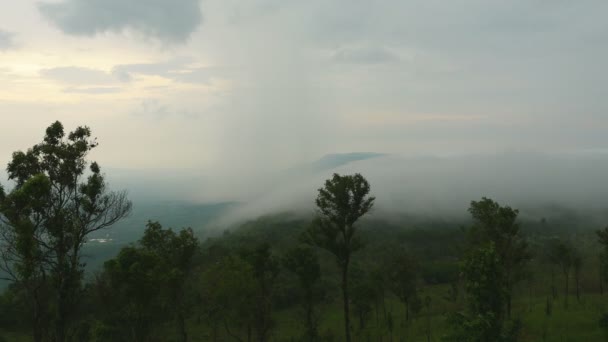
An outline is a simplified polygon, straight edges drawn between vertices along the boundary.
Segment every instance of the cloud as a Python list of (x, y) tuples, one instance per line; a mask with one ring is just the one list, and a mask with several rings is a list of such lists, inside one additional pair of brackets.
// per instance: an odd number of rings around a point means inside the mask
[(200, 0), (64, 0), (63, 2), (55, 3), (44, 2), (39, 4), (39, 9), (41, 13), (66, 34), (90, 36), (106, 32), (122, 32), (128, 29), (138, 32), (148, 37), (160, 40), (165, 43), (184, 43), (203, 21), (200, 8)]
[(96, 95), (97, 94), (111, 94), (121, 92), (122, 88), (118, 87), (70, 87), (65, 89), (64, 88), (64, 92), (69, 93), (76, 93)]
[[(608, 196), (608, 187), (602, 179), (608, 170), (608, 155), (595, 153), (586, 155), (568, 154), (545, 154), (528, 152), (462, 156), (447, 158), (428, 156), (409, 156), (389, 155), (342, 164), (331, 169), (311, 172), (281, 174), (275, 173), (256, 180), (254, 187), (259, 191), (243, 197), (245, 186), (238, 190), (233, 190), (241, 204), (219, 222), (223, 224), (230, 224), (264, 215), (287, 211), (299, 212), (309, 214), (314, 212), (314, 200), (319, 186), (335, 172), (342, 174), (362, 173), (371, 184), (371, 194), (377, 197), (373, 216), (389, 218), (394, 214), (441, 218), (466, 217), (468, 204), (485, 196), (522, 210), (522, 217), (540, 219), (549, 207), (559, 207), (577, 210), (583, 213), (602, 212), (605, 220), (608, 213), (605, 203)], [(206, 192), (214, 191), (221, 180), (210, 179), (206, 185)]]
[(333, 56), (333, 60), (339, 63), (360, 64), (380, 64), (396, 62), (400, 60), (399, 56), (387, 48), (381, 47), (360, 47), (358, 48), (343, 48), (335, 52)]
[(40, 75), (45, 78), (51, 79), (60, 83), (76, 85), (90, 85), (94, 84), (96, 85), (116, 83), (117, 80), (111, 75), (101, 70), (71, 66), (69, 67), (60, 67), (48, 69), (44, 69), (40, 71)]
[(173, 108), (173, 107), (157, 99), (146, 99), (140, 102), (139, 108), (138, 108), (131, 113), (134, 117), (149, 118), (156, 120), (161, 120), (166, 119), (172, 116), (188, 119), (193, 119), (199, 116), (197, 114), (187, 110)]
[(16, 47), (16, 44), (14, 39), (15, 35), (14, 33), (9, 32), (1, 30), (0, 31), (0, 51), (5, 51)]
[(118, 65), (112, 69), (112, 74), (119, 79), (126, 82), (130, 81), (139, 75), (154, 76), (158, 76), (178, 82), (184, 83), (207, 84), (215, 77), (221, 77), (227, 74), (228, 68), (212, 67), (202, 67), (196, 66), (194, 59), (184, 57), (180, 57), (167, 61), (156, 63), (146, 63)]

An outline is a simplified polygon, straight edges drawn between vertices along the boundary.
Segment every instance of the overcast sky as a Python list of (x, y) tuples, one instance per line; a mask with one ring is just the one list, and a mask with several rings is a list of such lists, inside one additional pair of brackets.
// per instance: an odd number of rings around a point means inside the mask
[(101, 143), (94, 156), (103, 166), (117, 168), (192, 168), (210, 172), (243, 172), (244, 168), (281, 168), (336, 152), (371, 151), (396, 154), (445, 155), (515, 151), (568, 152), (608, 150), (608, 99), (606, 87), (608, 79), (608, 1), (604, 0), (342, 0), (43, 0), (0, 0), (0, 163), (5, 164), (13, 150), (27, 148), (41, 139), (45, 126), (59, 119), (69, 128), (88, 124)]

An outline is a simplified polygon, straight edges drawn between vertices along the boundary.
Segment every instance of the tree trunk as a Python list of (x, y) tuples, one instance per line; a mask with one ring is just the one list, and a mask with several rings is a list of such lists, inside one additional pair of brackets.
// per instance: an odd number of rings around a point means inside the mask
[(38, 294), (38, 288), (32, 291), (33, 293), (32, 298), (33, 296), (32, 312), (33, 310), (32, 322), (33, 342), (40, 342), (44, 341), (45, 331), (44, 326), (45, 320), (41, 311), (44, 305), (42, 304)]
[(551, 273), (551, 286), (553, 299), (556, 299), (557, 297), (557, 290), (555, 284), (555, 272), (552, 268)]
[[(34, 315), (33, 332), (33, 341), (36, 342), (40, 342), (44, 341), (44, 334), (42, 324), (42, 320), (39, 314), (35, 313)], [(38, 311), (37, 309), (34, 310)]]
[(511, 317), (512, 298), (511, 292), (510, 290), (509, 293), (507, 295), (507, 301), (506, 305), (507, 313), (507, 318), (510, 319)]
[(575, 279), (576, 285), (576, 293), (577, 301), (580, 302), (580, 291), (579, 280), (580, 276), (578, 274)]
[(364, 329), (364, 315), (363, 311), (359, 310), (359, 329), (362, 330)]
[(604, 280), (603, 263), (601, 255), (601, 253), (599, 259), (600, 259), (599, 266), (599, 283), (600, 295), (603, 295), (603, 284)]
[(379, 300), (377, 297), (375, 300), (375, 311), (376, 321), (376, 325), (379, 325)]
[(213, 342), (217, 342), (218, 340), (218, 323), (216, 322), (213, 323), (212, 334), (212, 340)]
[(57, 315), (55, 325), (55, 336), (54, 342), (66, 342), (66, 327), (67, 323), (66, 320), (67, 312), (66, 303), (67, 299), (64, 293), (64, 289), (60, 286), (58, 298), (57, 309)]
[(569, 288), (569, 274), (567, 273), (565, 273), (565, 306), (566, 310), (568, 308), (568, 304)]
[(383, 289), (381, 294), (382, 298), (382, 304), (383, 310), (384, 320), (386, 323), (387, 317), (387, 312), (385, 296), (385, 292)]
[(177, 332), (179, 337), (180, 337), (179, 341), (182, 342), (187, 342), (188, 340), (188, 336), (186, 328), (185, 319), (183, 314), (180, 309), (178, 309), (177, 318), (176, 317), (177, 323)]
[(427, 312), (427, 327), (426, 332), (427, 338), (427, 342), (431, 342), (431, 313), (429, 312)]
[(314, 322), (313, 313), (314, 308), (313, 305), (313, 298), (312, 289), (306, 289), (306, 320), (308, 340), (310, 341), (314, 341), (316, 337), (316, 327)]
[(350, 322), (349, 311), (349, 305), (348, 282), (348, 272), (349, 260), (347, 259), (344, 263), (342, 269), (342, 279), (343, 305), (344, 315), (345, 337), (345, 342), (351, 342)]

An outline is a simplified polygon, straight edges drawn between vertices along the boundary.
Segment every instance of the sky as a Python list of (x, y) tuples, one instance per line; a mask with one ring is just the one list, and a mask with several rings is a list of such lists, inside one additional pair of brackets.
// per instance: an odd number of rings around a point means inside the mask
[(608, 3), (604, 0), (406, 0), (240, 0), (0, 0), (0, 163), (5, 164), (13, 151), (24, 149), (41, 140), (45, 128), (57, 119), (70, 129), (83, 124), (91, 127), (100, 144), (93, 157), (108, 169), (189, 169), (211, 177), (230, 179), (295, 165), (330, 153), (375, 152), (392, 154), (445, 156), (500, 153), (506, 151), (533, 151), (551, 153), (605, 153), (608, 149), (608, 98), (605, 94), (608, 77)]

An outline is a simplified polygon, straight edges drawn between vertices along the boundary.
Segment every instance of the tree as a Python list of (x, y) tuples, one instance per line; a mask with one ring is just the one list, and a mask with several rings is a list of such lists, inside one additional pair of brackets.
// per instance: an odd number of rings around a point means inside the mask
[(389, 287), (393, 293), (397, 296), (404, 305), (406, 314), (405, 318), (405, 322), (409, 322), (411, 304), (418, 299), (418, 290), (417, 286), (418, 278), (417, 265), (414, 259), (410, 256), (404, 253), (401, 253), (394, 257), (389, 268)]
[(367, 180), (360, 174), (341, 176), (335, 173), (332, 178), (326, 181), (324, 187), (319, 189), (316, 204), (318, 211), (318, 216), (305, 234), (305, 240), (333, 254), (341, 271), (341, 287), (343, 298), (343, 304), (345, 331), (345, 338), (347, 342), (351, 341), (348, 280), (348, 272), (352, 254), (362, 248), (362, 243), (356, 234), (356, 228), (355, 223), (372, 209), (375, 198), (369, 196), (370, 186)]
[(274, 323), (272, 319), (272, 297), (275, 281), (280, 271), (279, 264), (279, 260), (272, 255), (269, 244), (263, 243), (251, 251), (243, 251), (241, 254), (243, 259), (252, 266), (255, 290), (254, 301), (255, 299), (254, 327), (257, 337), (258, 342), (266, 342), (270, 337), (270, 332)]
[(160, 274), (161, 278), (159, 282), (163, 289), (166, 300), (165, 307), (173, 313), (177, 331), (179, 337), (181, 342), (187, 342), (188, 338), (185, 319), (188, 312), (190, 300), (188, 296), (191, 292), (187, 285), (190, 279), (193, 268), (193, 258), (198, 249), (198, 239), (195, 237), (192, 228), (187, 228), (183, 229), (177, 234), (171, 229), (164, 229), (160, 223), (156, 222), (149, 222), (140, 243), (143, 249), (153, 254), (159, 260)]
[[(47, 128), (43, 141), (24, 152), (15, 152), (7, 168), (9, 179), (15, 183), (9, 194), (0, 189), (0, 207), (2, 268), (9, 276), (10, 280), (27, 290), (32, 300), (34, 341), (41, 341), (46, 334), (55, 341), (62, 342), (67, 339), (70, 322), (81, 292), (84, 264), (81, 260), (81, 250), (90, 233), (112, 226), (131, 212), (131, 203), (127, 200), (126, 192), (109, 192), (100, 167), (96, 162), (88, 163), (87, 154), (98, 145), (88, 127), (79, 127), (66, 135), (62, 123), (56, 122)], [(47, 286), (51, 296), (45, 299), (42, 293)], [(49, 320), (53, 326), (47, 327)]]
[(499, 255), (492, 242), (489, 245), (475, 249), (466, 257), (462, 265), (462, 271), (465, 282), (467, 305), (465, 314), (456, 313), (448, 319), (452, 330), (446, 340), (462, 342), (466, 341), (477, 342), (486, 342), (503, 341), (505, 333), (503, 327), (504, 306), (507, 298), (507, 291), (504, 280), (505, 276)]
[(575, 249), (573, 251), (573, 261), (572, 259), (573, 264), (575, 280), (576, 293), (577, 301), (580, 302), (580, 281), (583, 263), (582, 257), (579, 251)]
[(179, 341), (186, 342), (188, 337), (185, 325), (185, 319), (192, 301), (189, 295), (193, 292), (188, 287), (191, 274), (193, 257), (198, 248), (198, 241), (189, 227), (176, 232), (171, 229), (164, 229), (159, 222), (148, 222), (146, 230), (137, 245), (123, 248), (115, 259), (107, 261), (104, 265), (104, 272), (97, 278), (97, 291), (100, 305), (105, 308), (104, 322), (113, 340), (123, 339), (142, 342), (150, 340), (156, 325), (174, 320)]
[(553, 300), (557, 299), (558, 293), (556, 285), (556, 270), (557, 264), (555, 260), (554, 252), (554, 248), (557, 242), (551, 240), (543, 246), (542, 263), (550, 269), (551, 283), (551, 297)]
[(167, 316), (161, 300), (162, 292), (162, 286), (159, 279), (163, 272), (159, 259), (155, 254), (136, 246), (129, 246), (121, 249), (117, 257), (104, 263), (103, 273), (96, 280), (96, 290), (101, 313), (97, 314), (104, 326), (97, 333), (102, 340), (148, 342), (155, 333), (154, 328), (166, 321)]
[[(221, 323), (230, 337), (238, 342), (251, 341), (257, 303), (256, 297), (257, 291), (254, 281), (254, 271), (252, 266), (240, 257), (235, 255), (228, 255), (209, 267), (202, 275), (202, 292), (203, 302), (207, 308), (207, 318), (213, 326), (213, 341), (217, 340), (216, 324)], [(241, 337), (239, 329), (235, 330), (235, 326), (245, 329), (246, 338)]]
[(603, 287), (604, 283), (608, 280), (608, 227), (606, 227), (602, 230), (597, 230), (596, 234), (598, 238), (598, 241), (602, 247), (600, 254), (600, 267), (599, 271), (600, 283), (600, 293), (603, 294)]
[(424, 299), (424, 305), (426, 312), (426, 326), (425, 333), (427, 338), (427, 342), (430, 342), (432, 337), (431, 324), (431, 307), (432, 299), (431, 297), (427, 295)]
[[(567, 309), (568, 306), (569, 288), (569, 280), (572, 269), (576, 267), (576, 263), (581, 261), (577, 261), (578, 257), (577, 252), (572, 245), (559, 241), (557, 241), (552, 245), (550, 254), (554, 264), (558, 266), (561, 270), (564, 277), (565, 286), (564, 287), (564, 297), (565, 295), (564, 305)], [(579, 273), (580, 271), (580, 264), (579, 265)]]
[(353, 271), (351, 282), (351, 292), (350, 296), (353, 308), (359, 321), (359, 330), (363, 330), (365, 328), (373, 309), (372, 305), (376, 300), (378, 294), (374, 286), (373, 280), (370, 276), (369, 273), (357, 267)]
[(318, 338), (318, 332), (317, 328), (318, 324), (314, 309), (315, 303), (315, 287), (320, 278), (320, 265), (317, 256), (311, 248), (300, 246), (288, 251), (284, 258), (283, 263), (286, 268), (297, 276), (304, 295), (304, 304), (306, 331), (304, 338), (308, 341), (316, 341)]
[(511, 317), (511, 307), (513, 288), (517, 282), (524, 278), (524, 266), (530, 258), (527, 244), (521, 233), (519, 225), (517, 223), (517, 218), (519, 211), (508, 206), (502, 206), (490, 199), (483, 197), (481, 201), (472, 201), (469, 211), (475, 221), (475, 224), (470, 231), (470, 237), (473, 244), (479, 246), (492, 242), (500, 260), (500, 264), (504, 269), (504, 277), (506, 293), (506, 302), (505, 302), (507, 317)]

